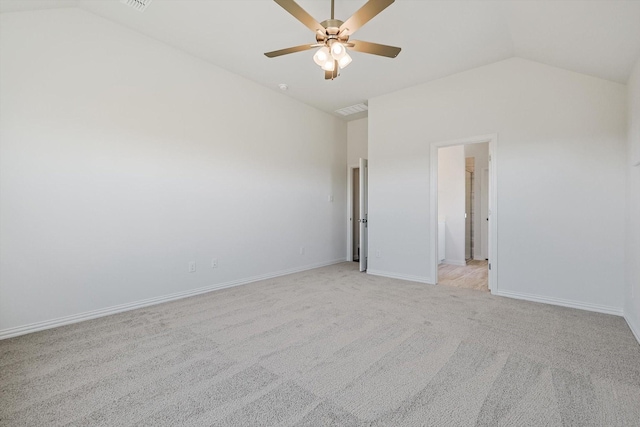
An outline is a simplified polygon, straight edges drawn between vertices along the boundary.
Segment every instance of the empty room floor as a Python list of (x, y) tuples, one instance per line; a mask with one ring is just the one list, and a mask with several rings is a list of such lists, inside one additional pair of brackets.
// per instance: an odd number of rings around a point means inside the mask
[(438, 267), (438, 285), (454, 286), (461, 288), (485, 291), (488, 292), (488, 261), (482, 260), (469, 260), (466, 266), (461, 266), (446, 264), (440, 264)]
[(636, 426), (640, 416), (640, 347), (621, 317), (492, 296), (487, 293), (458, 288), (420, 284), (359, 273), (355, 263), (342, 263), (23, 336), (0, 341), (0, 425), (141, 426), (272, 426), (498, 426)]

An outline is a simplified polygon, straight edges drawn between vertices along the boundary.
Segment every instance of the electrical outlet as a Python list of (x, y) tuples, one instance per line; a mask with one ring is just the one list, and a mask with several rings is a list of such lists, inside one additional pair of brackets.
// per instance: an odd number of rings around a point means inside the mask
[(305, 253), (305, 247), (301, 246), (303, 247), (300, 247), (300, 255), (304, 255)]
[(189, 267), (188, 271), (191, 273), (197, 272), (196, 271), (196, 263), (195, 261), (191, 261), (190, 263), (189, 261)]
[(212, 261), (212, 265), (211, 263), (212, 268), (217, 268), (218, 266), (218, 260), (217, 258), (213, 258)]
[(381, 252), (380, 250), (376, 250), (376, 258), (380, 258), (381, 256)]

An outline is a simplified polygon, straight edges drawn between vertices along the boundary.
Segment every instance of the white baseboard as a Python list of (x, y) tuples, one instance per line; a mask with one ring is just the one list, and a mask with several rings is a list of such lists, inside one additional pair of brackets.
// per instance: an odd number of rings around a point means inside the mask
[(444, 264), (454, 265), (461, 266), (466, 266), (467, 264), (465, 260), (453, 260), (445, 259), (441, 262)]
[(335, 260), (313, 264), (300, 267), (227, 282), (190, 290), (119, 305), (58, 318), (0, 330), (0, 340), (75, 323), (154, 305), (189, 297), (231, 287), (252, 283), (258, 281), (287, 275), (326, 266), (345, 262), (343, 258)]
[(563, 299), (529, 294), (502, 290), (496, 290), (491, 292), (494, 295), (517, 299), (554, 305), (578, 309), (614, 315), (621, 316), (623, 315), (623, 309), (618, 307), (614, 307)]
[(423, 283), (433, 285), (434, 283), (433, 279), (428, 277), (416, 276), (392, 273), (383, 271), (367, 269), (366, 273), (372, 275), (391, 278), (404, 280)]
[(640, 325), (637, 318), (630, 315), (632, 313), (627, 313), (625, 309), (624, 318), (632, 332), (639, 344), (640, 344)]

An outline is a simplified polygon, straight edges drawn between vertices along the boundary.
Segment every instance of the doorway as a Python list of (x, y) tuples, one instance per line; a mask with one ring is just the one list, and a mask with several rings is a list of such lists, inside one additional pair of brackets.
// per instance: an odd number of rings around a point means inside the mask
[(367, 190), (368, 174), (368, 163), (367, 159), (360, 158), (358, 165), (351, 165), (348, 169), (348, 197), (347, 210), (348, 216), (347, 257), (347, 261), (359, 262), (359, 271), (366, 271), (368, 258), (367, 254), (368, 242), (367, 236), (368, 232), (368, 212), (367, 208), (368, 204)]
[(455, 286), (495, 292), (498, 288), (497, 275), (497, 223), (495, 178), (496, 174), (496, 153), (497, 135), (485, 135), (466, 139), (431, 144), (431, 228), (431, 260), (435, 284)]
[(358, 167), (351, 168), (352, 188), (351, 204), (352, 208), (351, 216), (352, 240), (352, 261), (359, 262), (360, 254), (360, 242), (359, 223), (358, 219), (360, 218), (359, 210), (360, 188), (359, 180), (360, 168)]
[(474, 218), (474, 208), (473, 204), (474, 200), (474, 166), (475, 158), (471, 157), (466, 157), (465, 160), (465, 261), (468, 262), (474, 259), (474, 238), (473, 234)]

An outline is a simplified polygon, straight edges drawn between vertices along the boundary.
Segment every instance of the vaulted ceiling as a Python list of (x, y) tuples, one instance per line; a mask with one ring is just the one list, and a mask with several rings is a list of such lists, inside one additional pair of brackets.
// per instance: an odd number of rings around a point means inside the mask
[[(352, 38), (403, 47), (400, 56), (392, 59), (353, 52), (353, 63), (335, 81), (324, 81), (323, 72), (312, 60), (313, 50), (272, 59), (266, 58), (264, 52), (314, 42), (314, 34), (271, 0), (154, 0), (144, 13), (139, 12), (115, 0), (0, 0), (0, 12), (59, 7), (78, 7), (175, 47), (277, 91), (280, 83), (289, 85), (286, 95), (328, 112), (400, 89), (515, 56), (626, 84), (634, 62), (640, 55), (640, 1), (446, 1), (398, 0), (358, 31)], [(299, 4), (320, 22), (330, 16), (330, 0), (298, 0)], [(366, 0), (336, 0), (336, 18), (344, 20), (364, 4)]]

